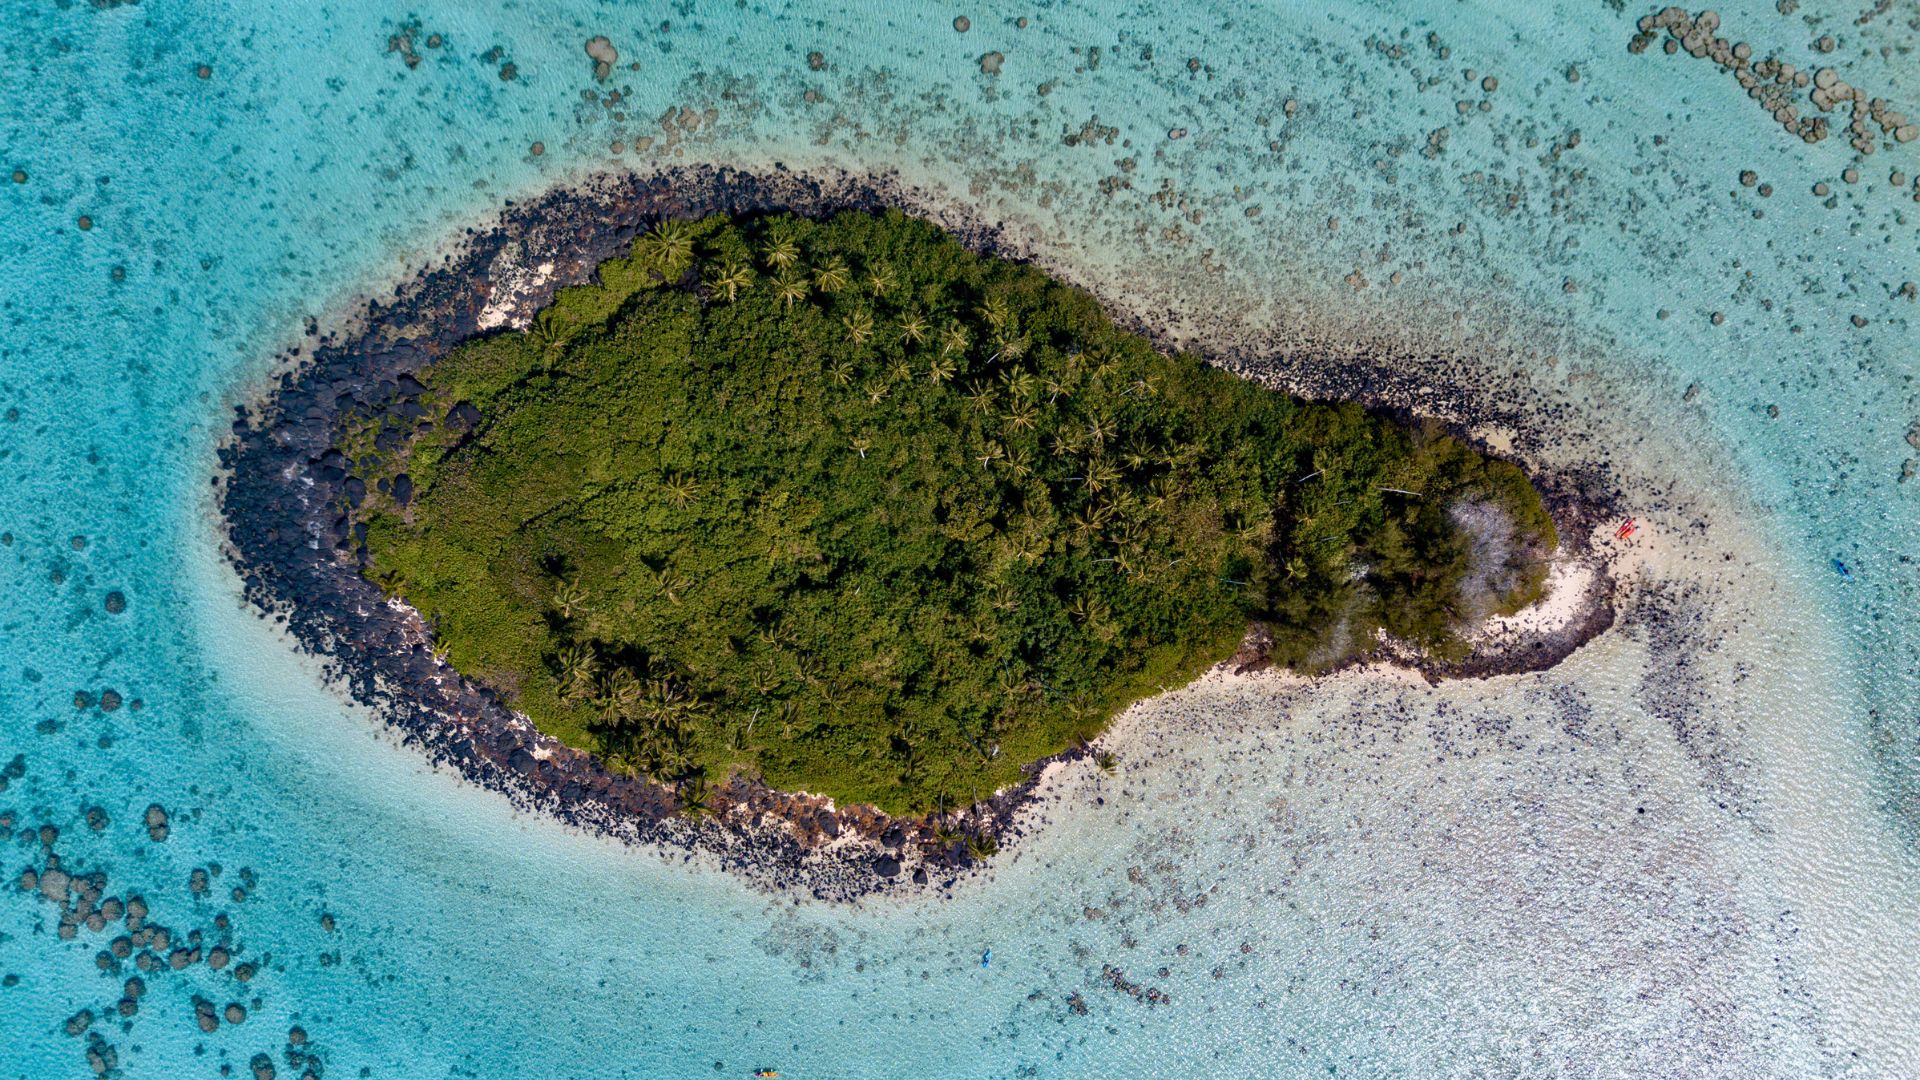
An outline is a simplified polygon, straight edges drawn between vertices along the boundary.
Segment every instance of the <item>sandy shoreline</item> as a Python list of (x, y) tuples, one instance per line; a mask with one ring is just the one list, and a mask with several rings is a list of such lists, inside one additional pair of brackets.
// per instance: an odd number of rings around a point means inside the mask
[[(593, 757), (540, 733), (496, 696), (433, 658), (428, 630), (411, 607), (385, 598), (359, 574), (361, 536), (342, 511), (352, 500), (350, 462), (331, 449), (335, 422), (348, 409), (399, 410), (407, 401), (404, 377), (475, 333), (522, 324), (561, 287), (580, 282), (657, 219), (780, 209), (817, 216), (845, 209), (900, 208), (935, 219), (973, 249), (1019, 258), (1025, 253), (1001, 247), (1001, 233), (890, 178), (695, 169), (603, 177), (507, 207), (494, 227), (467, 231), (457, 252), (367, 308), (351, 331), (290, 350), (269, 393), (253, 404), (236, 406), (232, 438), (220, 451), (229, 554), (260, 614), (281, 613), (301, 646), (328, 658), (329, 674), (382, 714), (409, 744), (515, 804), (627, 842), (702, 854), (757, 886), (842, 901), (879, 891), (944, 890), (974, 866), (964, 847), (925, 819), (902, 819), (738, 778), (713, 786), (713, 812), (698, 821), (679, 815), (671, 788), (607, 772)], [(1412, 655), (1395, 656), (1431, 680), (1537, 670), (1557, 662), (1612, 623), (1611, 581), (1589, 538), (1613, 511), (1590, 478), (1536, 476), (1565, 539), (1547, 600), (1476, 635), (1472, 656), (1456, 665), (1434, 665)], [(1018, 813), (1041, 783), (1090, 751), (1084, 746), (1028, 765), (1024, 781), (963, 812), (968, 826), (1011, 846), (1025, 828)], [(1286, 382), (1399, 412), (1405, 403), (1344, 358), (1314, 371), (1290, 366)], [(1117, 320), (1165, 346), (1171, 336), (1147, 318), (1109, 306)], [(1228, 368), (1257, 373), (1260, 357), (1209, 356)], [(1473, 400), (1469, 388), (1449, 386), (1450, 400)]]

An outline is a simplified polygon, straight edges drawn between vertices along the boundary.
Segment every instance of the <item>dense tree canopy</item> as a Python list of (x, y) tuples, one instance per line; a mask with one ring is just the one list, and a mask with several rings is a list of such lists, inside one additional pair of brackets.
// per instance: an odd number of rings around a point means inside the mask
[[(472, 340), (424, 370), (420, 416), (397, 429), (389, 413), (359, 418), (341, 445), (375, 489), (357, 513), (368, 525), (368, 574), (423, 612), (455, 667), (501, 689), (543, 729), (627, 767), (675, 782), (751, 768), (772, 784), (908, 812), (972, 800), (1016, 777), (1020, 765), (1094, 735), (1118, 709), (1232, 654), (1251, 623), (1269, 628), (1276, 662), (1321, 668), (1371, 646), (1380, 628), (1446, 655), (1463, 621), (1537, 596), (1553, 526), (1522, 474), (1434, 431), (1410, 430), (1354, 406), (1303, 403), (1151, 344), (1115, 326), (1090, 297), (1027, 265), (971, 253), (930, 225), (896, 214), (848, 214), (823, 222), (780, 216), (663, 224), (600, 270), (598, 283), (564, 291), (529, 330)], [(1463, 506), (1504, 536), (1463, 528)]]

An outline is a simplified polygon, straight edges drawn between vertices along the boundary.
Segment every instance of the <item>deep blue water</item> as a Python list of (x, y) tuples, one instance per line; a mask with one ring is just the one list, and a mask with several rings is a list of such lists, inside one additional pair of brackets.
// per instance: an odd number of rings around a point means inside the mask
[[(1643, 8), (1602, 3), (1054, 4), (936, 9), (894, 4), (9, 3), (0, 30), (9, 88), (0, 105), (0, 200), (0, 762), (23, 755), (0, 799), (0, 1075), (87, 1076), (90, 1034), (128, 1077), (244, 1076), (259, 1052), (288, 1076), (287, 1029), (302, 1026), (328, 1077), (782, 1076), (1910, 1075), (1920, 1068), (1915, 566), (1920, 482), (1898, 482), (1920, 408), (1920, 304), (1899, 289), (1920, 276), (1920, 144), (1877, 138), (1874, 155), (1792, 139), (1711, 61), (1626, 49)], [(1211, 681), (1145, 706), (1119, 725), (1120, 776), (1064, 775), (1044, 827), (952, 898), (831, 907), (754, 894), (729, 877), (571, 833), (423, 765), (239, 602), (208, 483), (233, 403), (258, 393), (283, 348), (417, 271), (510, 200), (607, 169), (773, 163), (898, 171), (1123, 307), (1179, 320), (1200, 344), (1321, 355), (1360, 341), (1417, 376), (1442, 352), (1476, 365), (1478, 392), (1554, 416), (1519, 439), (1540, 465), (1600, 464), (1650, 525), (1626, 563), (1628, 618), (1552, 673), (1432, 690), (1376, 672), (1313, 684)], [(1720, 32), (1920, 114), (1919, 20), (1907, 4), (1874, 15), (1864, 2), (1728, 5)], [(110, 895), (144, 895), (158, 924), (229, 939), (251, 982), (203, 965), (151, 974), (136, 1016), (109, 1016), (127, 975), (96, 966), (111, 932), (59, 938), (56, 906), (10, 884), (43, 861), (42, 824), (69, 870), (106, 872)], [(1166, 988), (1174, 1004), (1151, 1010), (1105, 986), (1103, 964)], [(583, 42), (602, 33), (622, 54), (613, 80), (597, 85)], [(194, 998), (249, 1015), (202, 1034)], [(167, 840), (150, 841), (141, 816), (156, 801), (172, 816)]]

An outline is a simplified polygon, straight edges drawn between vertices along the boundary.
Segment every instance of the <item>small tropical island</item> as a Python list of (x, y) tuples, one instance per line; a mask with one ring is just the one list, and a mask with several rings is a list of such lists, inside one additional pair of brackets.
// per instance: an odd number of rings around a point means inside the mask
[(1558, 537), (1539, 493), (1523, 472), (1428, 425), (1279, 393), (1119, 327), (1090, 295), (1031, 265), (975, 251), (933, 225), (899, 212), (862, 209), (821, 216), (746, 211), (659, 222), (583, 284), (558, 290), (525, 329), (471, 335), (397, 377), (396, 394), (348, 399), (321, 464), (345, 480), (337, 535), (365, 577), (423, 618), (434, 655), (562, 744), (593, 755), (605, 770), (672, 790), (675, 809), (699, 813), (740, 780), (908, 818), (940, 819), (1020, 780), (1028, 764), (1089, 742), (1126, 706), (1235, 657), (1316, 673), (1375, 654), (1386, 640), (1442, 662), (1465, 655), (1473, 627), (1540, 599)]

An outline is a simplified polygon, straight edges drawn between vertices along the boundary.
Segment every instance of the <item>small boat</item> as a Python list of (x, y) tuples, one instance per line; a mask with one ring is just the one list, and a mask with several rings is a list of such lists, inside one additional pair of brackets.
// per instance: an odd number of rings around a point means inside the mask
[(1833, 567), (1842, 577), (1850, 580), (1851, 576), (1851, 572), (1845, 563), (1836, 557), (1832, 562)]
[(992, 956), (992, 951), (989, 947), (983, 953), (980, 960), (980, 965), (983, 969), (989, 966)]
[(1635, 518), (1627, 517), (1616, 530), (1616, 538), (1622, 540), (1629, 539), (1638, 530), (1638, 524)]
[(771, 1080), (780, 1076), (779, 1071), (772, 1069), (758, 1069), (750, 1075), (758, 1080)]

